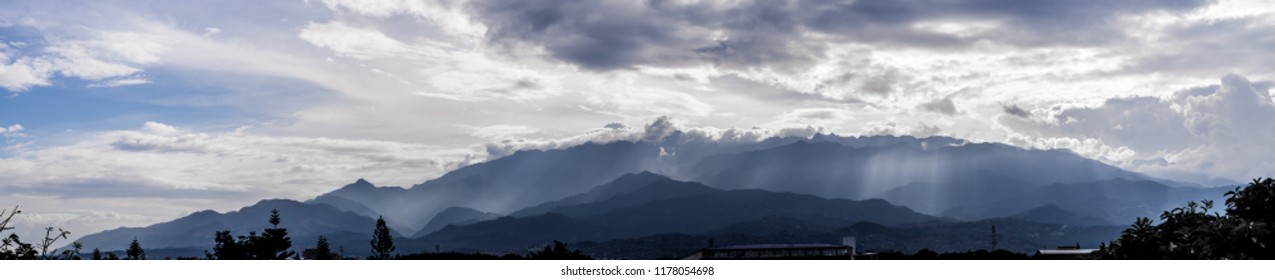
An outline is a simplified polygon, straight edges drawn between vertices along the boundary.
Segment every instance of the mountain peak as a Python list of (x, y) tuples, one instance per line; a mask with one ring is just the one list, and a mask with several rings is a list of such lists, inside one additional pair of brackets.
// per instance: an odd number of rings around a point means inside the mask
[(375, 185), (366, 180), (361, 177), (354, 182), (341, 188), (344, 189), (366, 189), (375, 188)]

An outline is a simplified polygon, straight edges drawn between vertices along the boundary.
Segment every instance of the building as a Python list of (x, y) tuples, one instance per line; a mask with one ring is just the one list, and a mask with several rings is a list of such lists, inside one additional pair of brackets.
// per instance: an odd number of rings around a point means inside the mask
[(1038, 250), (1034, 258), (1039, 259), (1053, 259), (1055, 260), (1082, 259), (1092, 255), (1098, 249), (1083, 249), (1078, 245), (1076, 246), (1060, 246), (1055, 249), (1046, 249)]
[(757, 244), (735, 245), (705, 248), (686, 259), (694, 259), (719, 260), (722, 259), (847, 259), (853, 259), (855, 252), (855, 237), (844, 237), (842, 244)]

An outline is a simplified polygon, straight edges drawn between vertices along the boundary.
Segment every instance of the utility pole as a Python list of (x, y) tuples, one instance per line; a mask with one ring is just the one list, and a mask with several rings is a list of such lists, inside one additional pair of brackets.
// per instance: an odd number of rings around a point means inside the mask
[(994, 252), (997, 248), (998, 244), (997, 245), (996, 233), (996, 229), (995, 225), (991, 225), (991, 243), (992, 249)]

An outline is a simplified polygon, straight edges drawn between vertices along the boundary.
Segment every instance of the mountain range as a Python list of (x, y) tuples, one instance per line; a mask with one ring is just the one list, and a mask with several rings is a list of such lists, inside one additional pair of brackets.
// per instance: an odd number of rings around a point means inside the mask
[[(269, 211), (278, 208), (296, 248), (304, 248), (320, 233), (355, 256), (365, 252), (375, 218), (384, 217), (395, 233), (400, 253), (438, 249), (485, 252), (517, 252), (555, 240), (582, 243), (605, 251), (620, 241), (659, 244), (647, 238), (686, 245), (686, 240), (709, 236), (749, 236), (728, 241), (813, 240), (840, 234), (863, 235), (870, 225), (879, 225), (882, 232), (864, 241), (879, 242), (864, 248), (908, 247), (917, 244), (934, 244), (923, 236), (949, 234), (941, 229), (974, 223), (1013, 223), (1024, 228), (1060, 226), (1091, 242), (1097, 236), (1113, 240), (1119, 232), (1111, 226), (1126, 225), (1136, 217), (1156, 217), (1159, 212), (1191, 200), (1219, 199), (1226, 188), (1200, 188), (1124, 170), (1065, 150), (1030, 150), (999, 144), (975, 143), (948, 137), (844, 137), (832, 135), (778, 138), (749, 143), (685, 140), (690, 137), (679, 132), (657, 141), (590, 143), (557, 150), (529, 150), (455, 170), (437, 178), (407, 188), (377, 186), (363, 179), (303, 202), (270, 199), (231, 213), (201, 211), (179, 219), (142, 228), (122, 228), (89, 235), (78, 240), (87, 248), (118, 249), (136, 237), (152, 248), (211, 248), (213, 231), (232, 230), (238, 235), (265, 227)], [(1006, 232), (1008, 240), (1024, 240), (1018, 250), (1062, 240), (1039, 237), (1044, 231)], [(979, 243), (987, 234), (964, 232), (949, 249)], [(656, 255), (607, 251), (612, 256), (647, 258)]]

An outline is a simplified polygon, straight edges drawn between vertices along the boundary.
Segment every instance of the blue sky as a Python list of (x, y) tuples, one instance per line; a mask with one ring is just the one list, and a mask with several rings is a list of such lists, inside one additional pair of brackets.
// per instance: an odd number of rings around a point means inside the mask
[(307, 199), (363, 177), (381, 185), (412, 185), (465, 165), (506, 155), (515, 150), (561, 148), (589, 141), (637, 140), (657, 117), (670, 116), (676, 129), (697, 132), (709, 141), (755, 141), (768, 136), (807, 136), (813, 134), (947, 136), (1040, 149), (1066, 149), (1129, 170), (1208, 185), (1274, 174), (1275, 109), (1269, 91), (1275, 76), (1275, 7), (1261, 1), (824, 1), (365, 1), (189, 1), (29, 1), (0, 3), (0, 190), (0, 201), (28, 209), (27, 225), (64, 225), (80, 232), (150, 224), (204, 209), (231, 210), (263, 198)]

